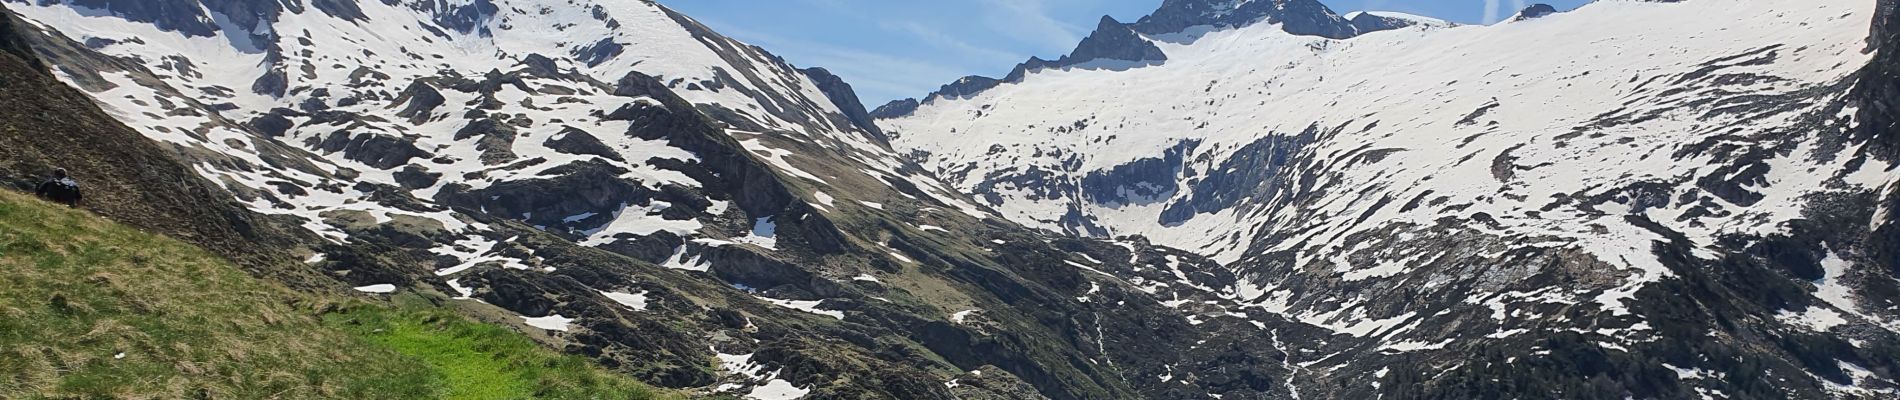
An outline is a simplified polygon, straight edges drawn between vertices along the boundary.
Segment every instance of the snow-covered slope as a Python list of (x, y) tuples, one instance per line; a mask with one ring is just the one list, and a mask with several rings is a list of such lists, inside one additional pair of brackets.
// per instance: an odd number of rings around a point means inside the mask
[[(194, 169), (197, 176), (152, 177), (221, 185), (251, 210), (310, 233), (308, 242), (291, 240), (310, 271), (371, 297), (417, 293), (530, 332), (550, 345), (587, 355), (652, 383), (702, 394), (832, 398), (1173, 398), (1221, 395), (1240, 398), (1284, 395), (1287, 386), (1250, 384), (1248, 377), (1291, 373), (1256, 321), (1199, 319), (1236, 305), (1224, 296), (1236, 279), (1202, 257), (1137, 241), (1092, 241), (1046, 235), (1009, 223), (892, 151), (846, 83), (821, 69), (797, 69), (760, 49), (726, 38), (656, 3), (643, 0), (77, 0), (58, 2), (6, 0), (5, 5), (37, 33), (26, 37), (61, 79), (91, 94), (101, 107)], [(1272, 320), (1275, 329), (1311, 331), (1298, 323)], [(1173, 373), (1205, 379), (1158, 381), (1153, 377)]]
[[(1782, 396), (1868, 395), (1893, 388), (1890, 375), (1864, 373), (1893, 338), (1892, 284), (1886, 272), (1862, 243), (1886, 214), (1876, 214), (1873, 199), (1893, 187), (1895, 161), (1850, 138), (1862, 102), (1849, 93), (1872, 56), (1864, 51), (1876, 5), (1867, 1), (1695, 0), (1680, 2), (1601, 1), (1575, 11), (1494, 25), (1399, 30), (1341, 40), (1292, 34), (1270, 22), (1234, 28), (1203, 27), (1155, 36), (1168, 62), (1128, 69), (1044, 69), (973, 96), (927, 100), (912, 113), (878, 121), (898, 148), (1019, 223), (1086, 236), (1136, 236), (1211, 256), (1246, 278), (1237, 297), (1263, 310), (1364, 340), (1362, 350), (1305, 359), (1319, 380), (1387, 379), (1385, 368), (1442, 379), (1446, 370), (1472, 371), (1471, 352), (1485, 348), (1521, 363), (1548, 353), (1553, 341), (1581, 331), (1584, 347), (1661, 365), (1727, 371), (1730, 365), (1685, 359), (1654, 347), (1755, 346), (1747, 336), (1766, 332), (1785, 341), (1773, 350), (1809, 361), (1802, 383), (1776, 382)], [(1678, 371), (1684, 390), (1734, 391), (1735, 383)], [(1785, 340), (1835, 342), (1846, 332), (1858, 343), (1821, 351)], [(1738, 315), (1774, 320), (1739, 328), (1721, 320)], [(1683, 395), (1653, 388), (1623, 389), (1640, 397)], [(1403, 357), (1434, 361), (1404, 367), (1378, 365)], [(1708, 329), (1742, 337), (1706, 338)]]
[[(1449, 211), (1481, 212), (1549, 227), (1511, 226), (1528, 234), (1583, 230), (1602, 215), (1524, 217), (1551, 203), (1554, 195), (1583, 196), (1646, 178), (1699, 178), (1735, 154), (1672, 155), (1683, 147), (1729, 134), (1726, 128), (1741, 120), (1757, 126), (1785, 125), (1808, 109), (1729, 109), (1709, 96), (1737, 92), (1783, 95), (1839, 82), (1867, 62), (1863, 49), (1871, 9), (1850, 1), (1795, 7), (1793, 3), (1710, 1), (1675, 4), (1608, 2), (1536, 23), (1371, 35), (1343, 41), (1291, 35), (1265, 24), (1207, 33), (1166, 47), (1170, 63), (1125, 71), (1049, 70), (969, 100), (938, 100), (906, 118), (883, 120), (898, 147), (924, 152), (943, 175), (991, 200), (1015, 219), (1052, 229), (1106, 235), (1134, 234), (1232, 259), (1249, 245), (1230, 238), (1255, 231), (1307, 231), (1312, 238), (1353, 234), (1357, 215), (1335, 219), (1349, 209), (1367, 210), (1372, 202), (1398, 202), (1367, 219), (1429, 221)], [(1301, 153), (1315, 154), (1336, 176), (1316, 176), (1322, 187), (1347, 188), (1351, 196), (1302, 208), (1271, 190), (1221, 197), (1192, 187), (1235, 174), (1262, 174)], [(1788, 203), (1819, 180), (1786, 179), (1790, 188), (1762, 206), (1726, 218), (1790, 218)], [(1177, 161), (1117, 186), (1091, 185), (1090, 175), (1108, 176), (1142, 160)], [(1221, 166), (1244, 151), (1265, 155), (1249, 172)], [(1398, 210), (1428, 190), (1435, 205)], [(1880, 173), (1854, 175), (1851, 184), (1879, 185)], [(1704, 241), (1733, 224), (1705, 223)], [(1845, 158), (1814, 166), (1816, 173), (1834, 173)], [(1030, 184), (1009, 180), (1044, 172), (1056, 175)], [(1793, 153), (1790, 164), (1817, 163)], [(1739, 24), (1786, 29), (1731, 29)], [(1238, 221), (1272, 221), (1271, 226), (1252, 226)]]

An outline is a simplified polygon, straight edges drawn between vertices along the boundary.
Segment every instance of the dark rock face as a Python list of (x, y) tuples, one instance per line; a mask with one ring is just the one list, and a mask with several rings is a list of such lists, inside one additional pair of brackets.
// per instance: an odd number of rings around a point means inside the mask
[(1900, 160), (1900, 12), (1895, 11), (1900, 7), (1893, 2), (1881, 2), (1868, 47), (1877, 53), (1868, 67), (1860, 72), (1860, 82), (1853, 95), (1861, 107), (1857, 116), (1862, 122), (1860, 129), (1854, 133), (1855, 139), (1868, 141), (1876, 155), (1889, 162)]
[(503, 218), (519, 220), (533, 226), (546, 227), (564, 227), (586, 230), (605, 224), (605, 219), (574, 219), (579, 215), (611, 215), (630, 205), (644, 205), (652, 202), (656, 193), (635, 182), (629, 182), (618, 177), (627, 171), (608, 164), (592, 161), (563, 166), (549, 173), (552, 177), (548, 179), (507, 182), (472, 191), (462, 187), (447, 187), (437, 194), (436, 200), (447, 206), (480, 211), (486, 214)]
[(1271, 0), (1240, 2), (1225, 0), (1167, 0), (1154, 12), (1134, 24), (1136, 31), (1152, 35), (1180, 32), (1190, 27), (1207, 25), (1220, 26), (1243, 26), (1261, 22), (1284, 24), (1285, 31), (1298, 35), (1308, 35), (1339, 39), (1349, 38), (1356, 35), (1352, 25), (1316, 0)]
[(326, 152), (344, 152), (346, 158), (364, 163), (379, 169), (387, 169), (405, 165), (415, 158), (428, 156), (428, 153), (416, 147), (413, 141), (405, 138), (376, 133), (366, 133), (353, 135), (344, 129), (331, 134), (318, 145), (319, 150)]
[(882, 131), (875, 123), (850, 84), (823, 68), (808, 68), (800, 71), (812, 79), (831, 102), (835, 106), (845, 113), (844, 117), (855, 126), (876, 136), (882, 136)]
[(393, 178), (404, 187), (410, 189), (421, 189), (435, 186), (443, 175), (440, 173), (431, 172), (427, 169), (416, 165), (408, 165), (393, 174)]
[(487, 28), (483, 25), (500, 10), (491, 0), (475, 0), (465, 4), (453, 6), (444, 4), (445, 9), (438, 11), (435, 15), (435, 22), (441, 26), (463, 33), (477, 32), (485, 36)]
[(1057, 63), (1061, 65), (1073, 65), (1098, 60), (1149, 61), (1165, 61), (1168, 57), (1155, 45), (1139, 35), (1130, 25), (1124, 24), (1108, 16), (1104, 16), (1093, 33), (1084, 39), (1069, 56)]
[[(1900, 6), (1889, 0), (1879, 3), (1869, 46), (1876, 54), (1868, 67), (1859, 73), (1860, 82), (1851, 95), (1861, 107), (1857, 116), (1861, 123), (1859, 130), (1851, 132), (1851, 140), (1867, 142), (1867, 152), (1869, 156), (1891, 163), (1900, 161)], [(1885, 219), (1872, 221), (1874, 227), (1867, 238), (1870, 261), (1895, 275), (1900, 275), (1900, 185), (1878, 195), (1880, 200), (1873, 206), (1885, 211)]]
[(1166, 150), (1161, 158), (1149, 158), (1118, 166), (1105, 171), (1092, 172), (1082, 180), (1080, 190), (1085, 199), (1098, 204), (1118, 205), (1123, 204), (1147, 204), (1166, 200), (1178, 190), (1177, 177), (1181, 173), (1185, 154), (1193, 151), (1199, 142), (1185, 142)]
[(585, 131), (570, 126), (564, 128), (558, 133), (548, 138), (543, 145), (549, 148), (566, 154), (587, 155), (594, 155), (617, 161), (625, 161), (619, 153), (612, 148), (604, 144), (597, 138)]
[(11, 56), (16, 60), (35, 70), (44, 70), (45, 66), (30, 46), (23, 32), (15, 27), (16, 21), (10, 11), (6, 11), (3, 3), (0, 3), (0, 52)]
[(302, 273), (275, 271), (283, 259), (274, 254), (301, 236), (249, 211), (233, 201), (233, 194), (200, 177), (187, 165), (169, 157), (170, 152), (114, 119), (96, 106), (91, 98), (57, 80), (27, 46), (42, 47), (50, 38), (16, 19), (11, 11), (0, 5), (0, 111), (0, 127), (14, 133), (0, 135), (0, 182), (13, 189), (28, 190), (48, 177), (53, 168), (66, 168), (86, 187), (98, 189), (85, 193), (85, 208), (109, 218), (187, 241), (231, 259), (253, 271), (273, 271), (292, 284), (305, 284)]
[(419, 80), (413, 82), (404, 90), (395, 102), (399, 104), (405, 104), (404, 109), (398, 112), (398, 116), (406, 118), (413, 124), (418, 125), (428, 122), (436, 108), (442, 106), (446, 99), (435, 87), (426, 81)]
[(257, 26), (259, 21), (274, 22), (285, 9), (281, 2), (273, 0), (62, 0), (67, 3), (90, 8), (109, 10), (115, 15), (131, 21), (150, 23), (162, 30), (173, 31), (192, 36), (212, 37), (220, 34), (219, 26), (207, 11), (219, 13), (225, 16), (238, 26)]
[(1548, 4), (1539, 3), (1528, 7), (1518, 13), (1515, 20), (1520, 21), (1539, 18), (1558, 13), (1559, 12), (1555, 7)]
[(610, 39), (603, 39), (591, 45), (578, 47), (573, 50), (573, 55), (590, 66), (597, 66), (624, 53), (625, 49), (624, 45), (614, 41)]
[(269, 95), (273, 97), (282, 97), (288, 89), (289, 82), (285, 71), (279, 67), (269, 71), (255, 80), (251, 89), (254, 93), (258, 94)]
[(909, 115), (915, 112), (920, 105), (919, 100), (912, 98), (891, 101), (884, 105), (880, 106), (869, 114), (873, 119), (884, 119), (895, 118)]
[(495, 118), (482, 118), (474, 121), (457, 132), (454, 139), (479, 138), (477, 148), (482, 152), (480, 159), (485, 165), (498, 165), (515, 161), (518, 157), (513, 150), (513, 144), (519, 134), (514, 126), (501, 121)]
[(1000, 85), (1003, 81), (992, 78), (977, 76), (968, 76), (943, 86), (936, 92), (932, 94), (931, 98), (963, 98), (970, 97)]
[(1201, 177), (1189, 188), (1190, 196), (1170, 205), (1160, 216), (1164, 225), (1178, 224), (1193, 218), (1195, 214), (1217, 212), (1234, 206), (1247, 197), (1267, 196), (1286, 187), (1293, 186), (1299, 177), (1289, 175), (1287, 166), (1294, 162), (1301, 148), (1318, 134), (1317, 129), (1310, 129), (1300, 136), (1267, 136), (1244, 147), (1231, 158)]

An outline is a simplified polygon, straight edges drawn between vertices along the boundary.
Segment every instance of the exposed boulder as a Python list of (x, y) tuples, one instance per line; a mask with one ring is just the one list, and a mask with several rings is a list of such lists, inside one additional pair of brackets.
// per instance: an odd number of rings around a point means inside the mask
[(482, 152), (480, 159), (485, 165), (500, 165), (514, 161), (519, 158), (513, 150), (513, 145), (519, 133), (514, 126), (503, 123), (494, 118), (478, 118), (457, 132), (454, 139), (461, 140), (472, 138), (477, 138), (477, 149)]
[(444, 174), (429, 171), (428, 168), (418, 165), (411, 164), (396, 172), (392, 176), (399, 184), (408, 189), (421, 189), (435, 186)]
[(378, 169), (389, 169), (408, 164), (413, 158), (428, 157), (428, 153), (418, 148), (411, 139), (378, 133), (364, 133), (352, 135), (348, 130), (340, 130), (330, 134), (317, 145), (318, 149), (326, 153), (343, 152), (348, 159), (357, 161)]
[(395, 115), (408, 119), (411, 124), (420, 125), (429, 121), (433, 116), (434, 111), (446, 102), (446, 98), (430, 83), (426, 80), (418, 80), (410, 83), (392, 104), (403, 104), (404, 108)]
[(562, 153), (580, 155), (593, 155), (617, 161), (626, 161), (619, 153), (589, 133), (580, 129), (569, 126), (565, 126), (560, 132), (548, 138), (543, 144), (546, 147)]

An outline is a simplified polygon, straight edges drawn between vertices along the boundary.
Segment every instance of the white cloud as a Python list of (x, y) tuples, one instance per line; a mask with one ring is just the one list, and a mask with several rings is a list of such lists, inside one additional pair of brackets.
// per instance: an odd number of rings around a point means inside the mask
[(1502, 0), (1486, 0), (1484, 12), (1484, 24), (1492, 24), (1498, 22), (1500, 19), (1499, 15), (1501, 6), (1500, 1)]

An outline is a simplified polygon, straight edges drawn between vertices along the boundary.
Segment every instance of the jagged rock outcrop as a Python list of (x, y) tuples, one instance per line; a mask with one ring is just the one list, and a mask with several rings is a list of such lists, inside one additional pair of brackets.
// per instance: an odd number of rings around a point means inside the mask
[(1516, 14), (1515, 21), (1521, 21), (1545, 17), (1560, 12), (1555, 7), (1548, 4), (1538, 3), (1527, 7)]
[(1140, 19), (1134, 26), (1137, 31), (1152, 35), (1181, 32), (1191, 27), (1208, 25), (1231, 27), (1260, 23), (1281, 24), (1288, 33), (1339, 39), (1349, 38), (1356, 34), (1350, 23), (1333, 12), (1318, 0), (1270, 0), (1248, 1), (1220, 0), (1166, 0), (1156, 11)]
[(871, 116), (858, 97), (851, 85), (824, 68), (815, 67), (799, 70), (814, 81), (822, 93), (839, 109), (844, 112), (844, 117), (858, 128), (881, 137), (883, 133), (875, 124)]
[(893, 118), (908, 115), (916, 110), (920, 103), (917, 99), (911, 98), (894, 100), (873, 110), (869, 116), (875, 119), (882, 119)]
[(546, 147), (562, 153), (578, 155), (593, 155), (616, 161), (626, 161), (619, 152), (603, 143), (588, 132), (570, 126), (563, 127), (561, 131), (550, 137), (542, 145)]
[(1057, 62), (1057, 66), (1067, 66), (1101, 60), (1116, 60), (1138, 62), (1167, 60), (1167, 55), (1153, 43), (1144, 38), (1129, 25), (1120, 22), (1109, 16), (1103, 16), (1094, 32), (1085, 38), (1069, 56)]

